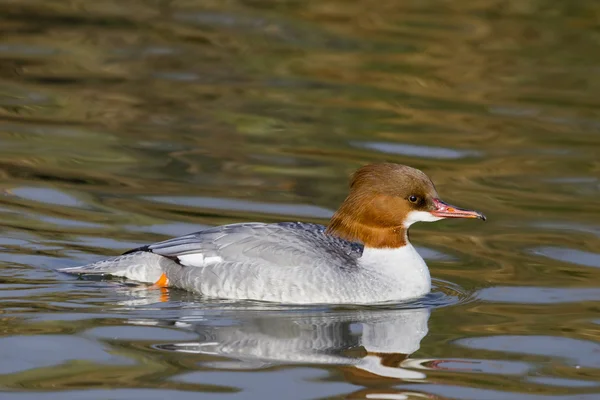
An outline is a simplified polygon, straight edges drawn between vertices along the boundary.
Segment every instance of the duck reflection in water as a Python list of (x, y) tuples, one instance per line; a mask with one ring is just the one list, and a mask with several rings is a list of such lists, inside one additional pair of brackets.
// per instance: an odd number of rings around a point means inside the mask
[(426, 374), (412, 369), (427, 369), (421, 365), (424, 360), (409, 360), (409, 355), (418, 350), (421, 342), (428, 332), (429, 310), (424, 308), (410, 309), (382, 309), (373, 307), (367, 309), (332, 311), (295, 309), (285, 310), (221, 310), (216, 317), (214, 311), (199, 310), (177, 320), (174, 325), (195, 331), (201, 337), (198, 341), (157, 345), (156, 348), (168, 351), (221, 356), (226, 357), (228, 361), (201, 363), (205, 367), (232, 369), (252, 369), (284, 364), (336, 365), (350, 367), (343, 369), (356, 380), (363, 380), (373, 376), (407, 380), (423, 380)]

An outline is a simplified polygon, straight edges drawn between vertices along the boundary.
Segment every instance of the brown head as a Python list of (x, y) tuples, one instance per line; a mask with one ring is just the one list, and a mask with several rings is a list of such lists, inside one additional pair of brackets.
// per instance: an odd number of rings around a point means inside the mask
[(375, 248), (396, 248), (406, 244), (408, 227), (414, 222), (423, 221), (434, 221), (445, 218), (477, 218), (485, 220), (485, 216), (481, 213), (452, 206), (440, 200), (432, 181), (422, 171), (403, 165), (388, 163), (367, 165), (357, 170), (351, 178), (349, 195), (332, 218), (327, 229), (328, 233), (350, 240), (362, 242), (365, 246)]

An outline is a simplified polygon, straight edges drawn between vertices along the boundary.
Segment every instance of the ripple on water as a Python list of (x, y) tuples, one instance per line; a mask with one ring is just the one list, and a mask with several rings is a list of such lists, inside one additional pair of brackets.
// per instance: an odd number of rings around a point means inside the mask
[(192, 340), (197, 338), (197, 335), (192, 333), (181, 330), (163, 328), (159, 327), (139, 326), (128, 326), (116, 325), (114, 326), (108, 326), (93, 328), (85, 331), (85, 335), (99, 339), (123, 340), (128, 341), (138, 341), (142, 340), (146, 341), (185, 340)]
[(526, 382), (527, 381), (537, 384), (561, 387), (580, 388), (591, 387), (595, 387), (600, 385), (598, 382), (588, 381), (582, 380), (561, 378), (551, 377), (531, 376), (526, 378)]
[[(54, 400), (58, 398), (62, 400), (96, 400), (100, 399), (123, 400), (159, 400), (168, 399), (189, 400), (196, 400), (200, 397), (197, 392), (186, 390), (173, 390), (156, 388), (142, 389), (134, 389), (114, 387), (110, 389), (63, 390), (58, 396), (56, 391), (42, 392), (36, 392), (33, 394), (30, 392), (21, 393), (12, 391), (9, 398), (19, 400), (30, 400), (34, 399), (49, 400)], [(212, 386), (201, 388), (205, 391), (218, 389), (218, 393), (214, 393), (215, 397), (230, 394), (234, 391), (228, 387), (221, 387)]]
[(64, 218), (53, 217), (43, 216), (35, 216), (36, 219), (50, 224), (64, 227), (75, 228), (94, 228), (99, 229), (105, 226), (102, 224), (89, 222), (70, 219)]
[(534, 368), (533, 364), (521, 361), (514, 361), (494, 359), (475, 359), (458, 358), (454, 359), (411, 359), (411, 362), (404, 365), (407, 367), (412, 367), (420, 369), (432, 369), (451, 372), (464, 373), (476, 373), (496, 375), (521, 376), (525, 375)]
[(128, 225), (124, 226), (122, 228), (132, 232), (142, 232), (151, 233), (174, 237), (204, 230), (212, 227), (208, 225), (185, 223), (175, 222), (173, 223), (158, 224), (141, 226), (135, 225)]
[(562, 186), (572, 194), (577, 194), (585, 196), (593, 196), (597, 195), (600, 190), (600, 179), (595, 177), (583, 176), (575, 176), (573, 177), (555, 178), (544, 180), (547, 182), (558, 186)]
[(0, 246), (25, 246), (29, 245), (29, 241), (27, 240), (8, 237), (4, 237), (0, 236)]
[[(83, 311), (78, 313), (70, 312), (66, 312), (59, 309), (56, 312), (48, 313), (39, 312), (34, 314), (27, 319), (30, 321), (42, 322), (47, 321), (68, 321), (72, 322), (77, 321), (96, 320), (98, 321), (111, 319), (113, 320), (123, 318), (123, 316), (118, 314), (102, 313), (85, 312)], [(66, 309), (69, 310), (75, 308), (83, 308), (84, 305), (73, 303), (69, 303)], [(89, 309), (88, 305), (85, 310)]]
[(584, 176), (578, 177), (570, 177), (556, 178), (548, 179), (545, 181), (552, 183), (575, 184), (593, 184), (600, 183), (600, 179), (594, 177)]
[(600, 288), (559, 288), (520, 286), (518, 287), (502, 286), (481, 289), (475, 296), (478, 299), (490, 302), (521, 304), (550, 304), (569, 303), (589, 301), (600, 301)]
[(581, 224), (568, 222), (535, 222), (530, 225), (536, 228), (541, 228), (553, 230), (572, 231), (580, 232), (585, 233), (589, 233), (594, 235), (600, 237), (600, 226), (588, 225)]
[(59, 53), (58, 49), (50, 47), (46, 47), (36, 46), (21, 44), (0, 44), (0, 54), (5, 57), (20, 56), (38, 56), (45, 57), (55, 55)]
[(457, 284), (437, 278), (432, 278), (432, 288), (431, 292), (414, 303), (416, 305), (429, 308), (438, 308), (462, 304), (466, 304), (474, 300), (473, 294), (468, 292)]
[(481, 156), (481, 152), (470, 150), (460, 150), (448, 148), (400, 143), (382, 142), (363, 142), (355, 141), (350, 143), (352, 146), (376, 151), (389, 154), (395, 154), (413, 157), (429, 158), (436, 159), (459, 159), (469, 157), (476, 157)]
[(446, 253), (426, 247), (422, 246), (415, 246), (418, 252), (423, 258), (427, 260), (446, 261), (455, 261), (456, 258)]
[(248, 212), (255, 212), (269, 214), (316, 218), (329, 218), (333, 215), (333, 211), (317, 206), (302, 204), (291, 204), (271, 203), (233, 199), (195, 196), (152, 196), (143, 198), (151, 201), (176, 205), (199, 208), (233, 211)]
[(0, 262), (4, 262), (9, 263), (14, 266), (16, 265), (29, 267), (34, 266), (37, 268), (44, 267), (56, 266), (60, 266), (64, 261), (63, 259), (53, 257), (49, 257), (44, 255), (20, 254), (14, 253), (0, 253)]
[(69, 361), (82, 360), (99, 363), (123, 365), (132, 365), (133, 361), (124, 357), (111, 354), (109, 350), (97, 341), (87, 339), (70, 335), (36, 335), (34, 336), (15, 336), (0, 338), (0, 352), (2, 356), (2, 363), (0, 363), (0, 374), (9, 374), (37, 368), (55, 366)]
[(570, 395), (572, 394), (563, 395), (551, 394), (553, 395), (527, 393), (512, 391), (509, 389), (498, 390), (486, 389), (481, 389), (476, 387), (458, 386), (439, 384), (418, 384), (398, 385), (397, 388), (403, 390), (413, 390), (418, 393), (423, 397), (422, 393), (427, 393), (431, 398), (431, 395), (438, 396), (443, 399), (480, 400), (505, 400), (509, 399), (528, 400), (597, 400), (598, 396), (596, 393)]
[(76, 243), (80, 245), (87, 246), (92, 248), (105, 249), (131, 249), (139, 247), (148, 244), (144, 242), (136, 242), (120, 240), (103, 237), (78, 236)]
[(57, 189), (37, 187), (19, 187), (10, 189), (12, 194), (23, 199), (39, 202), (47, 204), (58, 205), (66, 207), (89, 208), (87, 204), (72, 196)]
[(168, 72), (164, 71), (162, 72), (156, 72), (151, 75), (155, 78), (161, 79), (177, 81), (190, 82), (195, 81), (199, 79), (199, 75), (194, 73), (172, 71)]
[(291, 400), (296, 399), (323, 398), (331, 396), (337, 396), (341, 393), (356, 391), (356, 386), (349, 383), (337, 382), (331, 382), (327, 379), (328, 372), (314, 368), (294, 368), (290, 369), (270, 371), (262, 374), (253, 374), (251, 380), (245, 372), (234, 372), (230, 371), (226, 373), (211, 371), (193, 372), (179, 375), (172, 378), (173, 381), (194, 384), (207, 384), (228, 387), (234, 387), (242, 391), (243, 395), (241, 398), (267, 399), (272, 398), (274, 393), (280, 388), (285, 392), (285, 398)]
[(541, 255), (558, 261), (571, 263), (591, 267), (600, 267), (600, 254), (586, 251), (573, 249), (554, 246), (544, 246), (540, 247), (537, 247), (530, 250), (531, 253), (537, 255)]
[(570, 338), (549, 336), (533, 335), (529, 336), (509, 335), (465, 338), (454, 341), (456, 345), (467, 347), (472, 349), (496, 351), (509, 353), (533, 355), (547, 357), (560, 358), (575, 366), (581, 366), (595, 368), (600, 368), (600, 358), (596, 357), (590, 357), (591, 354), (600, 354), (600, 344), (593, 342)]

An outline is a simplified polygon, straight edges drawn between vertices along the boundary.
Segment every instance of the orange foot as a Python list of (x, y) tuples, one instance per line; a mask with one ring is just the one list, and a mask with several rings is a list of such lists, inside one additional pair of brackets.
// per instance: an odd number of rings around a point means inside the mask
[(169, 293), (167, 288), (168, 288), (169, 281), (166, 274), (164, 272), (159, 278), (151, 287), (154, 288), (160, 289), (161, 293), (160, 300), (162, 302), (167, 302), (169, 299)]
[(166, 274), (164, 273), (162, 273), (162, 274), (159, 278), (154, 284), (153, 286), (163, 288), (168, 287), (169, 281)]

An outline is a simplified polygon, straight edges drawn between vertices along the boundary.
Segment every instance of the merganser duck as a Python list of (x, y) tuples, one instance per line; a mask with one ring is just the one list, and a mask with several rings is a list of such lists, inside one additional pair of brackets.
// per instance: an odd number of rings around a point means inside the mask
[(408, 229), (413, 223), (421, 221), (431, 222), (446, 218), (486, 218), (480, 212), (458, 208), (440, 200), (433, 183), (422, 171), (403, 165), (387, 163), (365, 165), (354, 173), (350, 182), (350, 192), (327, 226), (303, 222), (265, 223), (243, 223), (220, 226), (130, 250), (120, 256), (81, 267), (65, 268), (60, 271), (75, 274), (93, 274), (118, 276), (163, 287), (174, 287), (196, 292), (204, 296), (225, 299), (254, 300), (295, 304), (365, 304), (413, 299), (429, 293), (431, 286), (431, 278), (425, 262), (408, 240)]

